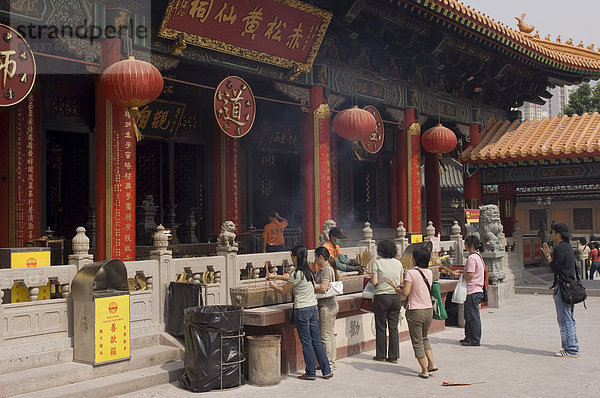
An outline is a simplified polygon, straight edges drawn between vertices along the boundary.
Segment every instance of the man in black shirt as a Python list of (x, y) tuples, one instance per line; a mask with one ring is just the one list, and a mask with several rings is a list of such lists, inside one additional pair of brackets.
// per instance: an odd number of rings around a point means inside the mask
[(571, 305), (562, 301), (561, 297), (559, 280), (572, 282), (576, 279), (575, 274), (575, 259), (573, 249), (570, 244), (570, 233), (567, 226), (563, 223), (556, 223), (551, 226), (552, 233), (551, 236), (554, 243), (554, 247), (553, 251), (545, 241), (543, 247), (543, 251), (554, 274), (554, 282), (552, 288), (554, 288), (554, 298), (561, 338), (562, 350), (555, 353), (556, 357), (577, 358), (579, 355), (579, 349), (576, 331), (576, 324)]

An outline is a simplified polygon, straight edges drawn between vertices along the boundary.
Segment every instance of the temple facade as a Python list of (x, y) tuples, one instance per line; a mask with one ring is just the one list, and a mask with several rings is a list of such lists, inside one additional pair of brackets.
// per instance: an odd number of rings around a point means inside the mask
[[(597, 117), (568, 122), (560, 119), (517, 129), (513, 109), (526, 101), (542, 103), (549, 98), (548, 87), (568, 85), (600, 77), (600, 53), (589, 46), (541, 36), (528, 26), (512, 29), (455, 0), (300, 1), (206, 2), (171, 0), (143, 1), (38, 0), (32, 8), (19, 1), (0, 11), (0, 22), (13, 28), (29, 46), (37, 66), (35, 83), (18, 104), (8, 100), (0, 110), (0, 204), (0, 247), (22, 247), (52, 228), (56, 236), (73, 237), (78, 226), (86, 226), (97, 259), (118, 257), (127, 260), (143, 257), (157, 224), (167, 227), (180, 250), (210, 251), (226, 220), (234, 223), (243, 252), (259, 251), (260, 233), (270, 211), (276, 210), (290, 222), (285, 239), (314, 249), (323, 223), (330, 218), (347, 231), (360, 230), (367, 220), (375, 229), (395, 231), (401, 221), (409, 234), (422, 234), (430, 220), (438, 231), (448, 230), (456, 212), (492, 201), (500, 205), (507, 235), (517, 218), (529, 231), (536, 221), (518, 198), (548, 197), (546, 181), (571, 181), (574, 174), (585, 186), (595, 174), (598, 148), (584, 147), (578, 131)], [(130, 55), (157, 66), (165, 82), (160, 98), (134, 112), (109, 100), (98, 84), (103, 70)], [(332, 130), (332, 120), (339, 112), (353, 106), (374, 108), (379, 116), (378, 133), (357, 142), (348, 141)], [(457, 136), (457, 146), (441, 159), (421, 148), (420, 134), (441, 123)], [(232, 76), (244, 81), (242, 91), (253, 94), (239, 104), (249, 117), (245, 121), (226, 113), (222, 96), (235, 96)], [(514, 158), (515, 141), (530, 149), (528, 139), (544, 133), (552, 137), (551, 157), (541, 141), (541, 151)], [(465, 163), (463, 187), (445, 186), (442, 174), (459, 159)], [(4, 72), (3, 96), (8, 99), (13, 82), (24, 78), (5, 57), (1, 64)], [(573, 149), (560, 143), (565, 131), (572, 135)], [(599, 209), (592, 209), (592, 230), (598, 230)], [(498, 142), (509, 130), (518, 139)], [(503, 166), (528, 166), (516, 168), (489, 166), (499, 157)], [(565, 214), (553, 211), (551, 218), (565, 222)], [(4, 35), (2, 51), (10, 51), (10, 39)], [(135, 140), (135, 125), (144, 139)], [(573, 221), (583, 216), (573, 210)], [(558, 120), (570, 127), (558, 128)]]

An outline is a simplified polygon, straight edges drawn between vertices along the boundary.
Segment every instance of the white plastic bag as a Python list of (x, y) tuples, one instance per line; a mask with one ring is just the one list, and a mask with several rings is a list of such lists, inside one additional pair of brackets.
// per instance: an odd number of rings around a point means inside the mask
[(363, 288), (362, 298), (368, 299), (372, 300), (374, 296), (375, 286), (369, 281), (366, 285), (364, 289)]
[(317, 299), (326, 298), (335, 296), (343, 294), (343, 282), (341, 281), (332, 281), (334, 282), (330, 282), (328, 289), (326, 293), (316, 293), (315, 295)]
[(465, 280), (464, 280), (462, 275), (461, 275), (454, 290), (452, 297), (452, 301), (453, 303), (462, 304), (465, 302), (467, 294), (467, 285)]

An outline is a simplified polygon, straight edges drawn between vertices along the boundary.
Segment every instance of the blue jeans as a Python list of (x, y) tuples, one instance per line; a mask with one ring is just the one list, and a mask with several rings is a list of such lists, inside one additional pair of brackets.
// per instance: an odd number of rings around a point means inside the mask
[(600, 262), (592, 262), (591, 265), (589, 273), (589, 279), (592, 280), (594, 279), (594, 275), (596, 271), (599, 271), (600, 273)]
[(557, 315), (557, 319), (561, 336), (561, 343), (563, 350), (570, 354), (578, 354), (579, 350), (578, 341), (576, 333), (576, 322), (570, 305), (562, 301), (558, 285), (554, 289), (554, 293), (553, 298), (554, 298)]
[(481, 323), (479, 306), (483, 299), (483, 292), (468, 294), (464, 304), (465, 332), (465, 339), (471, 342), (480, 343), (482, 331), (481, 330)]
[(305, 372), (308, 377), (316, 377), (316, 373), (314, 356), (316, 355), (323, 376), (329, 375), (331, 371), (328, 359), (324, 348), (321, 341), (319, 326), (319, 312), (317, 306), (305, 307), (307, 308), (294, 309), (294, 320), (302, 346), (304, 360), (306, 365)]

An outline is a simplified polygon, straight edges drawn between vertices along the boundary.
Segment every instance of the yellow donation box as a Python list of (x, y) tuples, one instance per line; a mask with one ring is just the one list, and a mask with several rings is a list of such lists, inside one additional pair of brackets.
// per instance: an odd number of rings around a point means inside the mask
[(130, 359), (130, 307), (129, 292), (126, 267), (119, 258), (90, 264), (79, 270), (75, 276), (72, 283), (73, 313), (74, 317), (73, 332), (73, 357), (75, 361), (90, 363), (96, 365)]

